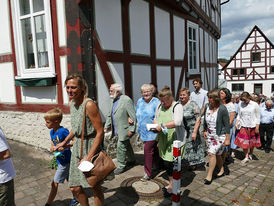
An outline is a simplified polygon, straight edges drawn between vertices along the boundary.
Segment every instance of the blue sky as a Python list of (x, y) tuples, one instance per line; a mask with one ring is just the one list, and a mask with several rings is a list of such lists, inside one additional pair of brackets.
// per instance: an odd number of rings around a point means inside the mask
[[(218, 53), (218, 58), (225, 58), (229, 59), (237, 50), (250, 32), (256, 24), (268, 38), (274, 43), (274, 0), (230, 0), (229, 2), (221, 6), (222, 11), (222, 33), (218, 43), (219, 44)], [(224, 2), (225, 0), (220, 1)]]

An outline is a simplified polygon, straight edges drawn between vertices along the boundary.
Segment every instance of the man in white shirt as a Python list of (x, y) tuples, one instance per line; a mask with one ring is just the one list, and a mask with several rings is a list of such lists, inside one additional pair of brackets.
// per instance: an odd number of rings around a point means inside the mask
[(194, 101), (199, 105), (200, 109), (202, 109), (205, 104), (208, 103), (208, 99), (207, 94), (209, 92), (201, 88), (203, 83), (201, 79), (197, 78), (193, 80), (193, 85), (195, 89), (196, 90), (192, 92), (190, 96), (190, 99)]
[(14, 183), (15, 171), (12, 163), (10, 150), (4, 134), (1, 128), (0, 129), (0, 205), (3, 206), (15, 206), (14, 195)]
[[(201, 79), (199, 78), (195, 78), (192, 82), (195, 89), (195, 91), (191, 92), (190, 99), (191, 100), (195, 101), (197, 103), (201, 110), (201, 112), (204, 106), (204, 105), (208, 103), (208, 100), (207, 91), (201, 88), (203, 83)], [(201, 137), (202, 145), (206, 148), (204, 148), (205, 152), (207, 147), (207, 142), (204, 140), (206, 139), (202, 138)], [(200, 124), (199, 131), (200, 134), (203, 138), (203, 132), (204, 128), (203, 129), (203, 124)], [(203, 122), (203, 120), (204, 116), (201, 116), (201, 122)]]

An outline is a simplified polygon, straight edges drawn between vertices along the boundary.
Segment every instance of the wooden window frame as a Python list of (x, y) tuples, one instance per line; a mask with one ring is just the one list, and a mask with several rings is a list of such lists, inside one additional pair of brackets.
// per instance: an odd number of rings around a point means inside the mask
[[(231, 87), (231, 91), (234, 92), (243, 92), (244, 90), (244, 83), (232, 83)], [(238, 90), (233, 89), (233, 86), (237, 86), (239, 88), (241, 85), (243, 88), (243, 90), (236, 89)]]
[[(15, 79), (43, 78), (51, 78), (56, 76), (55, 69), (54, 57), (53, 40), (51, 15), (51, 11), (50, 7), (51, 1), (49, 0), (43, 0), (44, 6), (44, 10), (37, 12), (32, 11), (33, 2), (34, 0), (29, 0), (30, 6), (30, 13), (26, 15), (20, 15), (20, 5), (19, 0), (12, 0), (11, 3), (13, 22), (15, 47), (15, 51), (17, 63), (17, 70), (18, 76), (15, 77)], [(38, 68), (38, 56), (37, 58), (38, 53), (36, 44), (35, 40), (35, 32), (34, 17), (41, 16), (44, 15), (44, 19), (46, 36), (46, 43), (48, 55), (48, 66)], [(24, 46), (23, 41), (22, 29), (20, 20), (29, 18), (31, 23), (31, 30), (33, 38), (32, 44), (35, 64), (34, 68), (25, 68)]]

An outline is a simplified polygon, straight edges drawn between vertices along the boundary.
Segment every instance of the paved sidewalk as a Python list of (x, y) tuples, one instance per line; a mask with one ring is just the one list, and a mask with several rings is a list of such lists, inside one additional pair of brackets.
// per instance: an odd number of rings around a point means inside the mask
[[(240, 206), (250, 205), (255, 206), (259, 205), (270, 206), (274, 206), (274, 152), (267, 154), (263, 151), (255, 149), (255, 155), (258, 160), (254, 160), (250, 162), (245, 166), (241, 165), (240, 160), (242, 154), (239, 149), (235, 161), (229, 165), (230, 173), (229, 175), (214, 180), (211, 185), (204, 185), (203, 180), (206, 175), (206, 171), (194, 171), (196, 172), (183, 171), (181, 187), (182, 194), (181, 199), (181, 205), (192, 205), (196, 206), (207, 205), (219, 206), (226, 205)], [(15, 194), (17, 206), (44, 206), (50, 191), (50, 184), (54, 174), (54, 170), (49, 169), (49, 162), (52, 156), (47, 152), (32, 147), (27, 145), (9, 140), (9, 144), (13, 155), (13, 161), (17, 174), (15, 181)], [(143, 154), (136, 154), (137, 161), (137, 165), (124, 173), (115, 177), (112, 181), (108, 181), (103, 184), (105, 197), (105, 205), (113, 206), (140, 205), (138, 206), (153, 205), (171, 205), (171, 199), (156, 198), (150, 199), (145, 199), (139, 196), (132, 187), (125, 188), (121, 189), (120, 185), (126, 179), (137, 176), (143, 176)], [(68, 205), (72, 198), (72, 195), (69, 190), (67, 183), (60, 184), (53, 206), (63, 206)], [(157, 175), (157, 179), (168, 182), (162, 178), (163, 172)], [(93, 205), (93, 198), (89, 197), (90, 204)]]

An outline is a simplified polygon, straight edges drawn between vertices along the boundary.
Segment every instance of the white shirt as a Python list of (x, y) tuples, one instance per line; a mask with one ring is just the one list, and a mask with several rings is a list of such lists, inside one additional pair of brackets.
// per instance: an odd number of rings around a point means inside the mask
[(251, 100), (250, 101), (247, 105), (243, 102), (240, 102), (239, 105), (239, 109), (238, 113), (237, 120), (240, 120), (240, 123), (241, 127), (255, 128), (256, 126), (256, 124), (260, 124), (260, 110), (259, 105), (255, 102)]
[(214, 112), (212, 113), (214, 114), (211, 114), (209, 109), (208, 107), (205, 114), (205, 118), (207, 123), (207, 128), (208, 126), (207, 132), (209, 136), (214, 137), (216, 134), (216, 128), (217, 114), (218, 110)]
[(191, 91), (190, 100), (191, 100), (195, 101), (198, 105), (200, 108), (201, 110), (203, 106), (207, 103), (208, 103), (207, 91), (201, 88), (200, 89), (198, 93), (196, 90), (192, 92)]
[(229, 102), (229, 103), (225, 105), (227, 109), (229, 114), (233, 112), (236, 112), (236, 108), (234, 104), (231, 102)]
[[(173, 111), (172, 112), (172, 118), (174, 121), (176, 133), (176, 140), (180, 140), (184, 146), (185, 142), (186, 144), (186, 134), (185, 129), (183, 123), (183, 106), (179, 103), (177, 103), (174, 101), (171, 106)], [(160, 111), (160, 107), (158, 106), (155, 113), (155, 121), (158, 122), (159, 113)]]
[[(15, 171), (12, 162), (11, 158), (7, 158), (9, 159), (1, 160), (0, 161), (0, 184), (5, 183), (11, 180), (15, 177)], [(9, 149), (5, 136), (1, 128), (0, 129), (0, 152), (2, 152), (8, 149)]]

